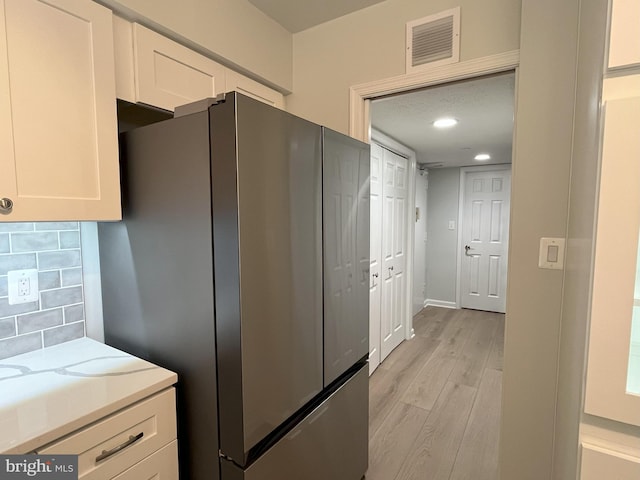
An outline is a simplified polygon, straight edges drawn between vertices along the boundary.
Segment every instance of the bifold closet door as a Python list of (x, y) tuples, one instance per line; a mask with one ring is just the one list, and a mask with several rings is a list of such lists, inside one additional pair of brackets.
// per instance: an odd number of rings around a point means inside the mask
[(406, 264), (408, 203), (408, 163), (407, 159), (376, 144), (371, 144), (371, 218), (370, 311), (370, 373), (405, 339), (406, 298), (407, 280)]

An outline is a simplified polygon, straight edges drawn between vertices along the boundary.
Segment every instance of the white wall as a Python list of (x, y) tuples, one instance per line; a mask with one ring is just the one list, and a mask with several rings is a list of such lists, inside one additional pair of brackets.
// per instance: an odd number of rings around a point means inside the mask
[(419, 217), (415, 224), (415, 229), (413, 279), (413, 305), (412, 312), (414, 316), (424, 307), (424, 303), (426, 299), (426, 245), (425, 243), (427, 231), (427, 194), (428, 176), (427, 172), (418, 172), (416, 173), (415, 198), (415, 206), (419, 211)]
[(184, 43), (193, 48), (215, 57), (222, 62), (254, 76), (285, 92), (292, 91), (292, 34), (259, 10), (246, 0), (97, 0), (130, 20), (137, 20), (167, 35), (178, 38)]
[[(429, 186), (427, 198), (427, 238), (426, 253), (427, 275), (427, 300), (436, 304), (443, 302), (455, 304), (456, 300), (457, 250), (459, 202), (460, 168), (455, 168), (429, 169)], [(448, 230), (449, 221), (455, 221), (455, 230)]]
[(542, 270), (537, 267), (539, 237), (554, 236), (563, 237), (566, 232), (574, 109), (579, 0), (519, 0), (455, 1), (389, 0), (372, 7), (294, 35), (294, 94), (286, 101), (289, 110), (343, 132), (348, 132), (349, 86), (404, 74), (404, 27), (406, 21), (461, 5), (461, 61), (520, 48), (520, 68), (518, 74), (515, 156), (512, 181), (511, 231), (502, 412), (500, 476), (502, 480), (539, 480), (551, 478), (554, 446), (563, 275), (561, 271)]
[[(563, 271), (537, 268), (540, 237), (564, 237), (566, 233), (574, 112), (579, 0), (522, 0), (522, 20), (515, 124), (516, 128), (512, 182), (511, 222), (503, 383), (503, 400), (500, 448), (501, 480), (546, 480), (552, 477), (559, 346), (563, 281)], [(571, 445), (556, 445), (560, 450)]]
[(354, 85), (381, 79), (405, 73), (405, 22), (461, 6), (461, 46), (460, 59), (463, 61), (518, 49), (520, 25), (520, 0), (388, 0), (378, 4), (294, 35), (294, 93), (287, 98), (287, 109), (291, 112), (344, 133), (348, 133), (349, 88)]
[[(289, 35), (273, 25), (244, 0), (187, 0), (180, 2), (141, 0), (104, 0), (144, 12), (153, 20), (286, 89), (292, 67), (294, 94), (286, 101), (289, 110), (342, 132), (348, 132), (349, 86), (404, 74), (404, 22), (460, 5), (462, 18), (461, 61), (520, 48), (516, 126), (517, 130), (513, 173), (509, 284), (507, 311), (500, 468), (502, 480), (539, 480), (551, 478), (554, 446), (558, 453), (573, 446), (566, 436), (554, 437), (556, 408), (570, 403), (571, 399), (555, 400), (567, 390), (557, 390), (563, 272), (537, 269), (538, 242), (541, 236), (564, 236), (566, 232), (573, 127), (578, 21), (580, 0), (431, 0), (390, 0), (297, 34), (293, 38), (293, 68), (288, 57)], [(560, 378), (573, 375), (584, 366), (572, 355), (560, 357)]]

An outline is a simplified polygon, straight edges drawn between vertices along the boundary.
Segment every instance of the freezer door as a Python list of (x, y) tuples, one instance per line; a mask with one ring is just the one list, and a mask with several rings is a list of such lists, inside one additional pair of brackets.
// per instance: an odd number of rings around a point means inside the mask
[(360, 359), (368, 354), (369, 300), (369, 187), (370, 157), (369, 145), (323, 127), (323, 200), (324, 260), (324, 385), (328, 385)]
[(244, 96), (228, 95), (225, 102), (210, 108), (212, 157), (214, 253), (218, 359), (218, 376), (221, 451), (239, 464), (245, 464), (247, 452), (322, 390), (322, 319), (321, 130), (319, 126)]
[(308, 480), (360, 480), (366, 472), (368, 461), (368, 364), (366, 364), (337, 391), (297, 425), (287, 436), (282, 439), (244, 471), (232, 463), (222, 459), (222, 480), (281, 480), (285, 479)]

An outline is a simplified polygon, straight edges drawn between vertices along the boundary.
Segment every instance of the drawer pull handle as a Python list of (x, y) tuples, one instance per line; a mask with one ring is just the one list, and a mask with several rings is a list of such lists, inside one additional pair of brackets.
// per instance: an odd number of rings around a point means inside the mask
[(96, 457), (95, 461), (99, 462), (109, 457), (130, 446), (142, 438), (145, 433), (141, 432), (136, 435), (130, 435), (128, 440), (121, 444), (109, 450), (103, 450), (101, 454)]

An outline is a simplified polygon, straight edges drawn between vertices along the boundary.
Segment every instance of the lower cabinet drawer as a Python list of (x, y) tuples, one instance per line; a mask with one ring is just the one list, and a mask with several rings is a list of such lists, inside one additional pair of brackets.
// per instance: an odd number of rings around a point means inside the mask
[(162, 480), (178, 480), (177, 441), (174, 441), (169, 444), (124, 472), (111, 479), (114, 480), (141, 480), (145, 479)]
[(75, 454), (79, 456), (78, 461), (79, 478), (83, 480), (106, 479), (111, 478), (135, 465), (145, 458), (176, 439), (175, 390), (171, 388), (126, 408), (45, 447), (38, 449), (38, 454)]

